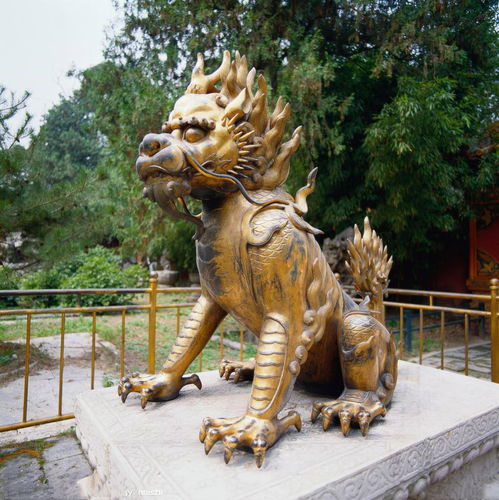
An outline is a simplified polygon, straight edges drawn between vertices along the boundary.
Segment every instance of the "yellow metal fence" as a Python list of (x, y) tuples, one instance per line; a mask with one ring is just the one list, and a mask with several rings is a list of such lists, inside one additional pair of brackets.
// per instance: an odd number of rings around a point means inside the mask
[[(35, 309), (0, 309), (0, 317), (26, 317), (26, 338), (22, 413), (21, 422), (0, 426), (1, 432), (74, 418), (74, 413), (62, 413), (62, 399), (64, 387), (64, 373), (66, 318), (68, 314), (90, 314), (92, 319), (91, 336), (91, 372), (90, 389), (95, 388), (97, 313), (112, 312), (121, 315), (121, 334), (119, 354), (120, 376), (124, 376), (125, 364), (126, 324), (127, 313), (134, 311), (148, 311), (148, 371), (153, 374), (156, 370), (156, 350), (157, 316), (158, 311), (164, 309), (174, 309), (176, 313), (176, 333), (180, 330), (181, 309), (193, 307), (193, 303), (158, 304), (158, 294), (164, 293), (189, 294), (200, 292), (200, 288), (158, 288), (156, 275), (150, 277), (149, 288), (54, 290), (8, 290), (0, 291), (0, 297), (36, 295), (40, 296), (55, 295), (126, 294), (145, 294), (148, 298), (147, 303), (112, 306), (43, 308)], [(429, 311), (439, 314), (440, 324), (440, 368), (445, 370), (446, 315), (462, 315), (464, 323), (465, 374), (468, 376), (470, 319), (484, 319), (490, 324), (491, 352), (491, 380), (499, 384), (499, 307), (498, 296), (499, 280), (493, 279), (490, 283), (490, 294), (467, 294), (398, 289), (387, 289), (387, 297), (407, 297), (411, 301), (392, 300), (384, 300), (385, 315), (391, 311), (398, 310), (398, 327), (400, 350), (400, 358), (404, 359), (404, 350), (406, 346), (405, 311), (417, 311), (419, 320), (418, 339), (419, 363), (423, 364), (424, 313)], [(31, 420), (27, 419), (30, 367), (31, 327), (33, 315), (60, 315), (60, 350), (58, 388), (58, 413), (51, 417)], [(244, 329), (239, 327), (239, 357), (243, 360)], [(224, 358), (224, 337), (225, 329), (223, 324), (220, 329), (220, 359)], [(445, 301), (473, 303), (474, 307), (457, 306), (441, 304)], [(203, 370), (203, 356), (201, 351), (197, 361), (199, 371)]]

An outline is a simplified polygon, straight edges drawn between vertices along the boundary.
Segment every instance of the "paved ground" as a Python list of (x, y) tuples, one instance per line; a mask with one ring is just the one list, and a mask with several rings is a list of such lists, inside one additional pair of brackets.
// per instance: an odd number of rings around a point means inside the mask
[[(7, 432), (0, 433), (0, 500), (70, 500), (82, 498), (76, 482), (92, 473), (91, 469), (71, 429), (74, 424), (74, 419)], [(76, 395), (90, 388), (91, 335), (87, 333), (65, 334), (65, 364), (63, 374), (63, 413), (72, 413)], [(54, 416), (58, 410), (59, 366), (53, 369), (33, 370), (29, 377), (28, 394), (28, 420)], [(22, 377), (0, 385), (0, 425), (21, 421), (22, 415), (23, 389), (24, 381)], [(100, 389), (112, 379), (105, 372), (114, 372), (117, 356), (113, 345), (96, 337), (96, 356), (95, 387)], [(32, 343), (54, 359), (58, 359), (60, 351), (60, 338), (55, 336), (32, 339)]]
[[(475, 377), (490, 380), (491, 374), (491, 347), (490, 342), (470, 346), (468, 357), (469, 358), (468, 365), (469, 375)], [(464, 374), (465, 364), (465, 351), (464, 347), (455, 347), (457, 348), (446, 349), (444, 353), (444, 369), (453, 371)], [(441, 364), (440, 351), (436, 352), (423, 354), (423, 365), (440, 368)], [(414, 357), (408, 361), (418, 362), (418, 358)]]
[[(24, 500), (30, 499), (71, 500), (81, 498), (77, 481), (91, 474), (91, 469), (72, 433), (66, 431), (75, 423), (71, 420), (0, 434), (0, 500)], [(75, 395), (89, 388), (90, 381), (89, 356), (91, 341), (89, 334), (66, 334), (67, 357), (64, 372), (63, 412), (71, 412)], [(40, 418), (57, 413), (58, 369), (35, 372), (29, 377), (29, 405), (28, 418)], [(0, 425), (14, 422), (12, 415), (21, 416), (23, 378), (0, 387)], [(469, 360), (470, 375), (490, 379), (490, 344), (481, 344), (470, 347)], [(445, 351), (445, 368), (459, 372), (464, 372), (464, 348), (454, 348)], [(54, 358), (59, 357), (58, 337), (35, 339), (38, 346), (47, 350)], [(499, 499), (499, 473), (497, 480), (488, 484), (486, 500)], [(440, 367), (440, 352), (424, 354), (423, 365)], [(107, 378), (103, 369), (96, 371), (95, 387), (102, 387)], [(110, 347), (97, 341), (99, 352)]]
[[(63, 371), (62, 413), (72, 413), (76, 394), (90, 389), (91, 377), (90, 363), (91, 355), (91, 335), (87, 333), (65, 334), (65, 365)], [(51, 417), (58, 414), (59, 366), (58, 368), (37, 370), (35, 366), (29, 377), (28, 388), (28, 420)], [(6, 425), (21, 421), (22, 416), (24, 377), (0, 385), (0, 425)], [(114, 372), (112, 364), (117, 358), (114, 348), (110, 343), (96, 338), (96, 365), (94, 386), (99, 389), (111, 381), (111, 377), (107, 376), (105, 372)], [(47, 337), (33, 338), (31, 342), (53, 359), (58, 359), (60, 350), (60, 336), (55, 336)]]
[(0, 498), (7, 500), (73, 500), (83, 498), (76, 482), (92, 473), (91, 469), (83, 454), (78, 442), (71, 432), (61, 436), (42, 440), (27, 442), (21, 444), (0, 448)]

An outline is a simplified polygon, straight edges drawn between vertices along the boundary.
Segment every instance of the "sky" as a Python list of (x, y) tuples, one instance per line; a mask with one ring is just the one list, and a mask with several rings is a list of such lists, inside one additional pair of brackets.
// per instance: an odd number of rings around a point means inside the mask
[(20, 97), (26, 89), (32, 94), (28, 102), (27, 109), (33, 116), (32, 126), (37, 129), (45, 113), (59, 101), (59, 95), (69, 96), (78, 85), (76, 78), (68, 78), (66, 74), (71, 68), (84, 69), (102, 61), (106, 32), (117, 19), (111, 0), (0, 0), (0, 83)]

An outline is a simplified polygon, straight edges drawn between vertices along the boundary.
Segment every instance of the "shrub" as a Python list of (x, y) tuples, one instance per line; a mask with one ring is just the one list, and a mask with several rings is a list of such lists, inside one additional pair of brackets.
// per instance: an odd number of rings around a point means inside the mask
[[(56, 289), (60, 287), (61, 279), (62, 279), (56, 267), (52, 269), (43, 269), (26, 274), (20, 281), (20, 288), (28, 290), (47, 289)], [(26, 296), (20, 297), (18, 301), (19, 305), (29, 308), (40, 308), (53, 307), (59, 305), (59, 296), (52, 296)]]
[[(87, 254), (82, 252), (67, 260), (58, 263), (49, 269), (42, 269), (24, 275), (20, 282), (20, 288), (33, 290), (42, 289), (58, 289), (63, 288), (62, 284), (64, 280), (75, 274), (78, 269), (84, 262)], [(31, 308), (45, 308), (58, 306), (62, 300), (62, 296), (25, 296), (18, 299), (18, 303), (24, 307)]]
[[(7, 267), (0, 265), (0, 290), (10, 290), (19, 289), (19, 278), (17, 272)], [(16, 297), (0, 297), (0, 308), (7, 308), (16, 306), (18, 302)]]
[[(82, 263), (73, 275), (63, 280), (61, 284), (61, 288), (122, 288), (139, 286), (140, 281), (147, 278), (147, 271), (136, 265), (129, 266), (123, 270), (121, 266), (120, 258), (111, 250), (101, 247), (96, 247), (87, 253)], [(112, 294), (100, 294), (98, 295), (82, 295), (80, 300), (81, 306), (99, 306), (116, 305), (128, 303), (133, 296), (126, 294), (122, 295)], [(64, 305), (76, 306), (78, 301), (76, 296), (65, 296), (62, 298)]]

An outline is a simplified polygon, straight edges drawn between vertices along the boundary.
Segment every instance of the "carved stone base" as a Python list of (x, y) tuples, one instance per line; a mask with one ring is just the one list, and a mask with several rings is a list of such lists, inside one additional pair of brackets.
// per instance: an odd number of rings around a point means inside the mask
[(197, 437), (202, 417), (230, 417), (244, 414), (249, 395), (249, 385), (243, 383), (236, 385), (220, 380), (215, 372), (201, 373), (203, 391), (187, 386), (177, 400), (165, 403), (149, 403), (145, 411), (141, 410), (138, 397), (132, 393), (124, 406), (118, 398), (115, 387), (81, 394), (76, 404), (77, 432), (85, 452), (95, 470), (94, 475), (85, 481), (86, 494), (103, 498), (143, 498), (147, 495), (167, 499), (247, 498), (270, 499), (320, 498), (325, 499), (386, 498), (399, 500), (424, 496), (428, 499), (461, 498), (485, 498), (484, 484), (495, 476), (499, 468), (499, 385), (405, 362), (399, 362), (399, 380), (391, 408), (386, 417), (373, 423), (366, 439), (355, 428), (345, 439), (337, 426), (324, 433), (320, 425), (311, 425), (309, 418), (312, 402), (322, 398), (295, 390), (286, 409), (296, 409), (303, 417), (302, 433), (291, 430), (268, 452), (262, 470), (255, 467), (253, 457), (242, 451), (236, 451), (230, 465), (224, 465), (222, 445), (217, 445), (207, 457)]

